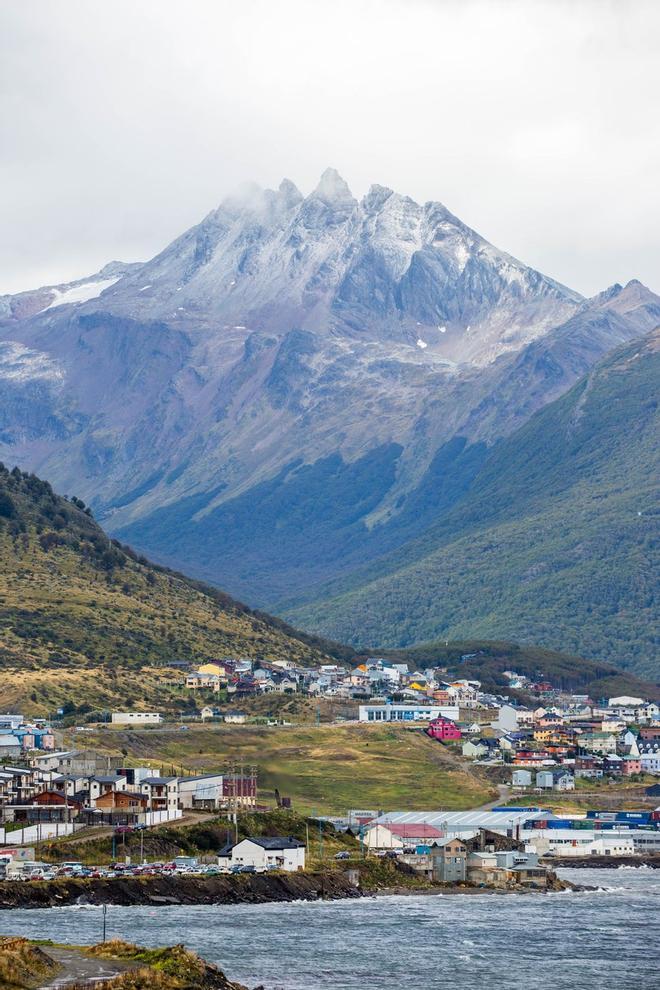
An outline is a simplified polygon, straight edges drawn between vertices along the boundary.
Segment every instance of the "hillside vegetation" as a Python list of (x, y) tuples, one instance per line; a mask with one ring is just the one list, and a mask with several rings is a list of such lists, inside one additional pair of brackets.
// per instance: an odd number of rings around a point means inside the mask
[(276, 787), (282, 795), (292, 797), (295, 810), (306, 813), (344, 813), (347, 808), (413, 808), (442, 807), (453, 810), (477, 806), (497, 796), (486, 778), (451, 748), (431, 740), (420, 728), (350, 724), (269, 728), (265, 727), (208, 725), (180, 733), (165, 729), (133, 730), (102, 729), (87, 738), (86, 742), (112, 755), (126, 754), (136, 762), (150, 762), (167, 770), (209, 771), (223, 768), (229, 762), (257, 765), (260, 799), (273, 801)]
[(449, 676), (479, 679), (484, 690), (496, 693), (508, 693), (508, 681), (503, 671), (514, 671), (527, 677), (533, 682), (548, 681), (556, 688), (569, 692), (588, 694), (594, 701), (625, 694), (647, 698), (660, 699), (660, 685), (638, 677), (630, 672), (621, 671), (609, 664), (534, 646), (522, 646), (515, 643), (477, 640), (427, 642), (407, 649), (381, 651), (385, 657), (406, 662), (413, 669), (423, 669), (433, 666), (445, 667)]
[(660, 378), (660, 330), (615, 352), (564, 396), (545, 408), (514, 434), (494, 447), (467, 493), (424, 536), (347, 581), (329, 586), (321, 600), (286, 611), (291, 621), (352, 643), (399, 647), (434, 639), (514, 639), (610, 662), (653, 679), (658, 679), (657, 609), (658, 571), (658, 385)]
[(0, 680), (4, 704), (36, 714), (46, 714), (61, 706), (74, 704), (81, 711), (122, 706), (186, 706), (177, 688), (183, 674), (169, 665), (176, 661), (194, 661), (229, 655), (263, 659), (291, 658), (304, 663), (316, 663), (325, 655), (312, 639), (290, 630), (281, 622), (253, 612), (218, 591), (153, 565), (106, 537), (79, 499), (67, 500), (55, 494), (48, 483), (33, 476), (0, 466)]

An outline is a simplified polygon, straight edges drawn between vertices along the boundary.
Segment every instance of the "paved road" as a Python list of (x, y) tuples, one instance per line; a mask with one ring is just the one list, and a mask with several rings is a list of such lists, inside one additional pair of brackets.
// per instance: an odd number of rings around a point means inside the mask
[(116, 960), (101, 959), (86, 955), (76, 950), (58, 947), (47, 947), (42, 950), (62, 967), (55, 979), (48, 983), (43, 985), (42, 990), (54, 990), (79, 983), (93, 983), (112, 978), (127, 970), (138, 968), (138, 964)]
[(479, 811), (486, 812), (492, 810), (493, 807), (497, 807), (508, 800), (510, 795), (510, 789), (508, 785), (501, 784), (497, 785), (498, 795), (497, 799), (471, 810), (474, 811)]

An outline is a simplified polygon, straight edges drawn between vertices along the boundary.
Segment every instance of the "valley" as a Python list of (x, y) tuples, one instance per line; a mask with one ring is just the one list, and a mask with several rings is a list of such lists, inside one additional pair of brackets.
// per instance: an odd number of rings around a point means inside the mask
[[(330, 168), (307, 196), (285, 179), (277, 190), (246, 187), (145, 263), (112, 263), (85, 279), (0, 298), (0, 457), (84, 498), (110, 534), (161, 564), (227, 590), (233, 596), (360, 648), (402, 647), (433, 638), (509, 639), (603, 659), (644, 675), (657, 673), (655, 646), (635, 625), (648, 614), (654, 570), (650, 478), (658, 466), (648, 440), (654, 422), (649, 396), (658, 371), (649, 353), (660, 321), (660, 298), (634, 278), (587, 299), (496, 248), (438, 202), (421, 203), (377, 184), (359, 201), (338, 174)], [(614, 377), (620, 379), (619, 436), (628, 431), (638, 449), (610, 462), (609, 419), (597, 428)], [(601, 388), (610, 356), (639, 342), (643, 377), (630, 361)], [(572, 402), (578, 402), (579, 424), (563, 435)], [(604, 556), (613, 561), (605, 588), (598, 578)]]

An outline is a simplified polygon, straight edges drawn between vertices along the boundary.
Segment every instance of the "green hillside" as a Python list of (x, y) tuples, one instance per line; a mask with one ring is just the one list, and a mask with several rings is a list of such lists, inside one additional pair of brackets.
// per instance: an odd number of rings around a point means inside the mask
[(628, 671), (624, 672), (609, 664), (530, 645), (520, 645), (509, 642), (470, 640), (448, 642), (444, 640), (420, 644), (406, 649), (383, 650), (382, 655), (396, 661), (405, 661), (411, 669), (425, 669), (432, 666), (445, 667), (448, 676), (479, 679), (484, 690), (495, 693), (509, 693), (509, 682), (503, 671), (513, 671), (528, 677), (534, 682), (549, 681), (554, 687), (573, 693), (586, 693), (595, 701), (623, 694), (660, 700), (660, 685), (641, 678)]
[(32, 714), (45, 714), (64, 704), (83, 711), (120, 705), (170, 707), (185, 707), (187, 700), (178, 687), (183, 675), (171, 663), (229, 656), (247, 656), (259, 659), (291, 658), (304, 663), (319, 662), (327, 645), (289, 629), (282, 621), (255, 613), (220, 592), (153, 565), (107, 537), (80, 500), (58, 497), (47, 482), (0, 465), (0, 684), (4, 707), (18, 707)]
[(658, 449), (658, 384), (660, 380), (660, 336), (659, 332), (617, 351), (561, 398), (534, 416), (526, 425), (492, 450), (467, 493), (425, 534), (343, 584), (335, 582), (317, 602), (288, 610), (288, 618), (302, 626), (356, 644), (395, 648), (433, 639), (511, 639), (607, 661), (655, 679), (659, 676), (657, 643), (652, 632), (657, 621)]

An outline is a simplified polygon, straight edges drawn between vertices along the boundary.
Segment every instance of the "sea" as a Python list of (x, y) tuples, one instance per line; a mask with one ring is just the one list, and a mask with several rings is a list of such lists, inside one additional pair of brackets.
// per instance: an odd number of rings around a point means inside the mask
[[(386, 987), (416, 990), (533, 990), (549, 988), (553, 990), (660, 990), (660, 870), (643, 867), (600, 870), (566, 869), (558, 871), (563, 878), (600, 888), (594, 891), (520, 895), (460, 894), (373, 897), (356, 900), (228, 906), (107, 907), (107, 938), (117, 937), (149, 946), (182, 943), (221, 967), (231, 980), (272, 990), (381, 990)], [(101, 941), (103, 924), (102, 907), (77, 906), (45, 909), (0, 911), (0, 932), (81, 944)]]

